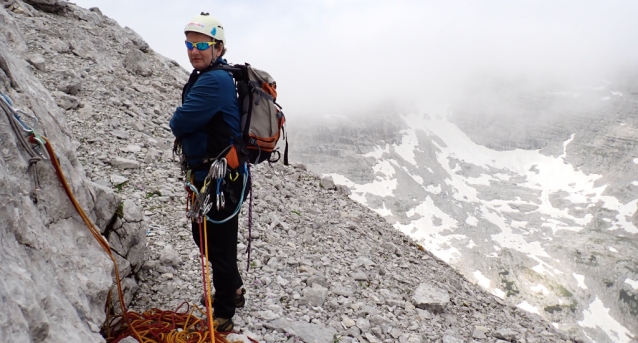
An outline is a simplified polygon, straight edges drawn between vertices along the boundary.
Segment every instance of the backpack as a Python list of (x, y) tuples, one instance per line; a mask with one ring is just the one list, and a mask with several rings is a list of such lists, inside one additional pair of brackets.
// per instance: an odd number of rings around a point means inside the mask
[(221, 65), (216, 68), (228, 71), (232, 75), (236, 85), (240, 110), (240, 126), (242, 134), (243, 145), (239, 148), (252, 164), (257, 164), (267, 160), (272, 163), (276, 162), (282, 157), (276, 145), (282, 137), (286, 140), (284, 155), (284, 165), (288, 165), (288, 144), (285, 132), (285, 117), (282, 111), (282, 107), (276, 102), (277, 94), (275, 81), (267, 72), (253, 68), (249, 63), (244, 64)]

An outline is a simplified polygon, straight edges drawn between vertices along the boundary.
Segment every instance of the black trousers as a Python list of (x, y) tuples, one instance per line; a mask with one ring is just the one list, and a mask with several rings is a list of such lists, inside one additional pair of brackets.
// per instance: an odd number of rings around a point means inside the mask
[[(239, 213), (232, 218), (223, 224), (214, 224), (208, 220), (206, 224), (206, 230), (208, 250), (208, 258), (212, 268), (212, 276), (215, 292), (213, 306), (215, 317), (222, 318), (232, 318), (235, 313), (235, 298), (236, 290), (242, 286), (243, 282), (240, 275), (237, 262), (238, 224)], [(213, 209), (207, 214), (211, 219), (218, 221), (226, 218), (233, 213), (238, 204), (227, 200), (226, 203), (226, 208), (219, 211)], [(194, 240), (200, 251), (205, 252), (200, 240), (200, 223), (192, 222), (192, 232)], [(234, 190), (237, 190), (237, 184), (232, 184)], [(200, 188), (202, 186), (196, 182), (196, 187)], [(202, 240), (203, 238), (203, 222), (202, 225)], [(241, 192), (241, 185), (238, 190)]]

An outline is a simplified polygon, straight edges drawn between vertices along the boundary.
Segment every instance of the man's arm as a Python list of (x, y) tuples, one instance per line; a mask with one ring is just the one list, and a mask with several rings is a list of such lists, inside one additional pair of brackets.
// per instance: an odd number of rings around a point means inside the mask
[(170, 126), (174, 135), (179, 138), (186, 134), (190, 133), (207, 124), (221, 109), (222, 102), (220, 98), (221, 93), (220, 84), (215, 76), (211, 73), (207, 73), (199, 78), (187, 95), (183, 104), (176, 109), (170, 121)]

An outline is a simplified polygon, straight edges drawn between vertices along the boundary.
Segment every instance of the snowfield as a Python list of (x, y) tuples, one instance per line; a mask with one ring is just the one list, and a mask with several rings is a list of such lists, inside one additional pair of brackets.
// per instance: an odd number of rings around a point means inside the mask
[[(603, 331), (612, 342), (629, 342), (634, 335), (613, 318), (601, 300), (587, 285), (590, 276), (572, 270), (558, 257), (556, 247), (563, 239), (578, 238), (585, 228), (594, 225), (594, 210), (612, 213), (600, 220), (612, 234), (620, 238), (638, 233), (638, 228), (630, 221), (638, 205), (638, 197), (627, 203), (605, 193), (607, 185), (598, 181), (603, 175), (587, 174), (565, 161), (575, 133), (563, 143), (563, 153), (558, 156), (547, 156), (536, 150), (495, 151), (475, 143), (447, 118), (447, 108), (439, 107), (425, 111), (426, 115), (409, 114), (401, 117), (410, 129), (403, 130), (400, 143), (378, 146), (364, 156), (373, 161), (374, 181), (360, 185), (339, 174), (330, 174), (336, 183), (349, 187), (352, 191), (351, 198), (370, 207), (393, 223), (397, 229), (409, 235), (441, 259), (455, 266), (485, 289), (502, 298), (512, 295), (522, 297), (517, 306), (530, 312), (540, 314), (545, 301), (553, 301), (559, 306), (568, 305), (571, 301), (555, 289), (568, 284), (571, 296), (596, 297), (576, 318), (581, 328), (596, 328)], [(528, 271), (516, 275), (517, 289), (505, 289), (511, 280), (470, 257), (477, 253), (500, 260), (504, 249), (516, 252), (525, 258)], [(386, 205), (405, 195), (406, 190), (420, 194), (404, 212)], [(636, 290), (638, 282), (627, 279), (626, 283)], [(617, 253), (616, 249), (610, 247), (602, 250)], [(426, 154), (428, 148), (434, 151), (434, 156)], [(638, 157), (632, 160), (638, 165)]]

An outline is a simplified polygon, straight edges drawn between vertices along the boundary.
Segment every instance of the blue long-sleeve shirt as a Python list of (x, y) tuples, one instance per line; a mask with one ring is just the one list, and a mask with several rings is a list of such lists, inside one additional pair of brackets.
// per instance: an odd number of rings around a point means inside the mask
[[(240, 137), (240, 113), (235, 84), (231, 75), (226, 71), (214, 69), (200, 74), (194, 83), (185, 85), (184, 99), (181, 107), (177, 107), (170, 121), (170, 126), (173, 133), (181, 142), (183, 152), (191, 165), (197, 165), (201, 159), (215, 156), (232, 143), (234, 139)], [(198, 172), (195, 179), (200, 179), (199, 174)], [(217, 61), (226, 64), (224, 60)]]

